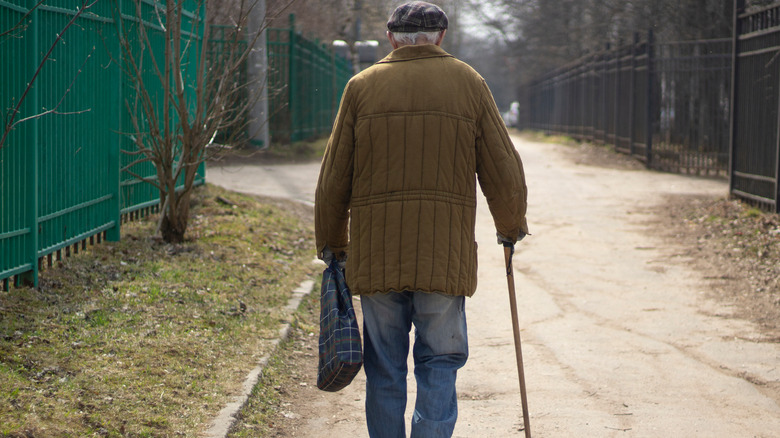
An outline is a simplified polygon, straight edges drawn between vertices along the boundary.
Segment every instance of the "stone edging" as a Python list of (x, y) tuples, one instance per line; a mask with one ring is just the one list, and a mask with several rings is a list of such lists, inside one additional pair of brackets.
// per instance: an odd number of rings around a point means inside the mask
[[(272, 341), (270, 353), (264, 356), (259, 360), (257, 365), (247, 376), (243, 384), (241, 393), (233, 398), (227, 405), (223, 407), (204, 436), (207, 438), (224, 438), (227, 434), (229, 430), (236, 421), (236, 416), (248, 400), (252, 390), (259, 380), (262, 374), (262, 370), (266, 367), (271, 355), (275, 352), (281, 342), (288, 338), (291, 330), (291, 321), (286, 321), (279, 331), (279, 336)], [(313, 291), (314, 285), (314, 280), (306, 280), (298, 286), (298, 288), (292, 291), (292, 296), (285, 308), (291, 316), (298, 308), (303, 298)]]

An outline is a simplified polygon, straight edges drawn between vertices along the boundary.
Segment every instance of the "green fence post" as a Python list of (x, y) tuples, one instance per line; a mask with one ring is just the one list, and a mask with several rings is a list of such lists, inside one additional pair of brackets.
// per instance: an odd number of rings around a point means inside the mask
[(289, 42), (289, 81), (288, 108), (290, 115), (290, 142), (298, 141), (298, 115), (297, 95), (298, 90), (296, 61), (297, 51), (297, 38), (295, 28), (295, 15), (290, 13), (289, 18), (290, 31)]
[(331, 124), (334, 119), (334, 107), (338, 105), (338, 97), (336, 96), (337, 92), (340, 74), (340, 69), (337, 60), (337, 56), (335, 50), (332, 49), (330, 55), (331, 61), (330, 80), (328, 98), (328, 103), (329, 105), (327, 114), (328, 120)]
[(301, 99), (301, 105), (305, 108), (306, 114), (306, 125), (303, 138), (312, 136), (315, 124), (315, 115), (318, 107), (317, 100), (317, 87), (318, 69), (319, 67), (317, 45), (319, 44), (315, 41), (306, 41), (309, 48), (309, 52), (306, 60), (305, 60), (307, 67), (304, 71), (304, 75), (306, 82), (306, 87)]
[[(28, 149), (30, 161), (32, 167), (28, 174), (29, 182), (28, 186), (30, 191), (26, 196), (30, 210), (30, 246), (26, 255), (32, 269), (17, 277), (17, 283), (32, 283), (33, 287), (38, 288), (38, 252), (40, 231), (39, 226), (39, 159), (40, 137), (40, 118), (35, 118), (31, 121), (32, 143)], [(30, 14), (32, 33), (32, 49), (30, 53), (35, 54), (29, 58), (33, 64), (32, 71), (36, 71), (41, 54), (40, 39), (40, 18), (39, 9), (35, 8)], [(40, 111), (40, 99), (39, 84), (35, 84), (31, 89), (30, 97), (32, 104), (28, 106), (34, 112)]]
[(320, 81), (320, 107), (318, 115), (318, 135), (322, 134), (326, 132), (330, 124), (328, 123), (330, 102), (330, 77), (332, 73), (332, 61), (328, 47), (324, 42), (321, 46), (321, 59), (322, 61)]
[[(116, 77), (115, 84), (109, 97), (113, 103), (112, 107), (116, 109), (116, 115), (115, 122), (118, 128), (113, 135), (109, 148), (109, 183), (112, 188), (112, 198), (110, 202), (113, 208), (114, 226), (106, 231), (106, 241), (119, 241), (121, 236), (121, 212), (122, 208), (121, 193), (121, 170), (122, 166), (121, 151), (122, 133), (127, 132), (122, 125), (124, 110), (122, 90), (124, 80), (121, 67), (123, 63), (124, 56), (121, 47), (119, 46), (118, 23), (115, 22), (113, 28), (116, 37), (109, 40), (116, 43), (112, 50), (118, 56), (118, 63), (112, 64)], [(116, 4), (118, 9), (117, 17), (121, 17), (123, 9), (122, 0), (117, 0)], [(107, 69), (106, 74), (111, 74)]]
[(321, 108), (321, 93), (322, 89), (321, 84), (322, 70), (324, 66), (319, 38), (315, 38), (313, 48), (313, 53), (312, 60), (313, 64), (312, 68), (314, 76), (312, 81), (311, 92), (313, 99), (311, 111), (311, 126), (309, 132), (308, 137), (312, 137), (319, 134), (320, 125), (319, 120)]

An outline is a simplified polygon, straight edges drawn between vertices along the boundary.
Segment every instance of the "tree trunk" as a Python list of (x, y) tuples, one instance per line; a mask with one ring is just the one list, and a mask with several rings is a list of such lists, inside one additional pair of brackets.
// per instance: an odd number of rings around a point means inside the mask
[(188, 226), (190, 203), (190, 191), (185, 191), (178, 193), (175, 192), (168, 195), (170, 199), (168, 206), (161, 212), (162, 216), (160, 224), (160, 233), (163, 240), (168, 243), (180, 243), (184, 241), (184, 237)]

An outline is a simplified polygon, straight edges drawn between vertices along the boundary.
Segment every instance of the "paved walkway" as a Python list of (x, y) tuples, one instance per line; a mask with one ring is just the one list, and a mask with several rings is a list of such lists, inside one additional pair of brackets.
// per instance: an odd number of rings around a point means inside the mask
[(235, 163), (227, 165), (222, 165), (218, 163), (209, 163), (207, 170), (207, 181), (235, 191), (294, 200), (310, 205), (314, 205), (314, 192), (319, 172), (320, 162), (315, 162), (300, 164), (255, 164), (249, 162), (245, 164)]
[[(728, 318), (732, 309), (706, 298), (706, 281), (660, 239), (645, 231), (664, 194), (727, 194), (727, 186), (723, 182), (655, 172), (607, 169), (574, 164), (566, 157), (567, 147), (532, 143), (513, 138), (525, 164), (529, 188), (529, 225), (533, 234), (520, 244), (514, 257), (532, 430), (535, 437), (777, 437), (780, 430), (780, 396), (759, 383), (780, 381), (780, 344), (760, 342), (760, 334), (749, 322)], [(460, 418), (455, 431), (456, 438), (520, 436), (521, 414), (502, 250), (495, 242), (494, 228), (483, 199), (479, 204), (477, 234), (480, 267), (478, 292), (467, 303), (471, 357), (458, 378)], [(297, 437), (367, 436), (362, 411), (363, 373), (351, 386), (339, 393), (324, 393), (313, 388), (303, 404), (289, 409), (302, 417)], [(207, 180), (231, 189), (312, 202), (319, 164), (210, 169)], [(414, 380), (410, 379), (410, 412), (414, 398)]]

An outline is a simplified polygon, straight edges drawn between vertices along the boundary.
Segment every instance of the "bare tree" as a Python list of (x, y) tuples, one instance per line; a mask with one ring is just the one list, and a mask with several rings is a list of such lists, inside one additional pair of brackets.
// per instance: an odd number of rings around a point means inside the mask
[[(251, 93), (251, 88), (264, 86), (264, 78), (245, 80), (241, 72), (247, 58), (261, 34), (262, 28), (250, 35), (246, 34), (247, 25), (254, 8), (258, 7), (258, 0), (239, 0), (234, 3), (232, 17), (233, 29), (217, 52), (209, 54), (210, 30), (202, 18), (206, 0), (198, 0), (196, 10), (189, 14), (184, 9), (185, 0), (169, 0), (164, 4), (154, 3), (153, 24), (125, 17), (117, 12), (115, 18), (118, 26), (123, 67), (133, 86), (132, 97), (125, 102), (132, 121), (132, 131), (127, 133), (132, 140), (136, 150), (122, 152), (138, 157), (123, 170), (159, 189), (161, 210), (158, 231), (165, 242), (181, 242), (184, 238), (189, 219), (190, 198), (199, 165), (221, 149), (212, 140), (221, 132), (239, 133), (244, 130), (250, 121), (247, 116), (256, 102), (258, 93)], [(152, 162), (157, 170), (154, 179), (133, 173), (133, 166), (143, 162)], [(150, 14), (142, 15), (150, 5), (142, 0), (133, 0), (136, 16), (149, 20)], [(163, 54), (156, 52), (152, 41), (162, 38)]]
[(377, 51), (380, 58), (393, 49), (385, 37), (387, 19), (394, 8), (405, 0), (297, 0), (291, 5), (286, 5), (285, 0), (268, 0), (269, 14), (274, 18), (270, 27), (285, 28), (289, 26), (288, 15), (295, 14), (296, 27), (305, 35), (314, 36), (324, 43), (329, 44), (336, 40), (342, 40), (354, 49), (356, 41), (376, 40), (379, 44)]

